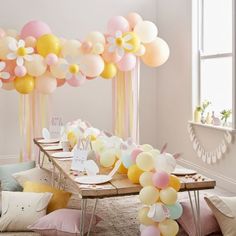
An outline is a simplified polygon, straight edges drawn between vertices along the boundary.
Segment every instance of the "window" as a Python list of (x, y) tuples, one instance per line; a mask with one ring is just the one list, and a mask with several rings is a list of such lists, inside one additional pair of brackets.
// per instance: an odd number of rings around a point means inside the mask
[(198, 13), (195, 14), (195, 19), (193, 18), (193, 30), (197, 31), (193, 34), (193, 38), (196, 37), (195, 42), (195, 51), (198, 51), (194, 54), (193, 67), (198, 68), (192, 71), (194, 72), (197, 83), (193, 83), (193, 90), (197, 90), (192, 96), (196, 96), (194, 104), (193, 102), (194, 107), (201, 104), (206, 100), (211, 102), (211, 111), (214, 111), (217, 116), (220, 116), (220, 112), (225, 109), (228, 110), (233, 110), (233, 115), (229, 121), (231, 125), (233, 122), (233, 128), (235, 128), (234, 123), (235, 116), (234, 115), (234, 77), (234, 39), (234, 32), (233, 28), (234, 16), (233, 12), (234, 5), (233, 0), (201, 0), (195, 1), (193, 0), (193, 16), (194, 18), (194, 11)]

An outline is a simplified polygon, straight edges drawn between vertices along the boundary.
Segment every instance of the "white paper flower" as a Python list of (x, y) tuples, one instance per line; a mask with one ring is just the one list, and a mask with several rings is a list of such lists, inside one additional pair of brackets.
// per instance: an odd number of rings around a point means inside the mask
[(12, 52), (8, 54), (7, 57), (10, 60), (15, 60), (16, 58), (16, 64), (19, 66), (23, 66), (25, 60), (27, 61), (31, 61), (33, 59), (31, 54), (35, 51), (34, 50), (32, 47), (25, 47), (25, 43), (22, 39), (17, 42), (10, 42), (8, 46), (11, 51)]
[(2, 79), (6, 80), (10, 78), (10, 74), (7, 72), (2, 71), (5, 69), (6, 65), (6, 63), (4, 62), (0, 62), (0, 79)]
[(124, 56), (125, 50), (125, 49), (130, 50), (132, 50), (134, 46), (127, 42), (132, 39), (132, 35), (128, 34), (124, 36), (122, 36), (122, 32), (118, 31), (115, 33), (115, 37), (108, 37), (107, 40), (110, 45), (109, 46), (109, 52), (117, 52), (118, 55), (122, 57)]
[(75, 78), (79, 80), (80, 80), (82, 75), (80, 69), (80, 63), (78, 58), (68, 58), (70, 57), (66, 58), (67, 63), (63, 64), (62, 63), (62, 68), (65, 72), (66, 73), (65, 78), (67, 80), (71, 80), (69, 79)]

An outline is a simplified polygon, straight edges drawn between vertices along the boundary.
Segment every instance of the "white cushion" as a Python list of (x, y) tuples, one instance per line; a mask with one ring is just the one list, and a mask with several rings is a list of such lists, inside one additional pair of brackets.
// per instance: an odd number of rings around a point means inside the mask
[(2, 216), (0, 219), (0, 231), (28, 231), (27, 227), (46, 214), (46, 210), (49, 202), (52, 196), (52, 193), (42, 193), (20, 192), (14, 192), (2, 191)]

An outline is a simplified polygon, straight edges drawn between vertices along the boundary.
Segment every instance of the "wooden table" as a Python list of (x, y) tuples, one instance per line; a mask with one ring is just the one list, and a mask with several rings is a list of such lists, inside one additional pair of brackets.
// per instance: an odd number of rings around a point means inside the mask
[[(39, 139), (34, 139), (34, 143), (36, 144), (39, 149), (38, 164), (42, 167), (44, 160), (46, 156), (51, 163), (53, 168), (52, 175), (55, 173), (55, 169), (59, 170), (60, 176), (62, 175), (70, 180), (73, 184), (77, 190), (81, 198), (81, 210), (82, 214), (81, 227), (81, 235), (83, 235), (83, 228), (84, 220), (86, 209), (88, 199), (95, 199), (95, 202), (90, 223), (93, 221), (93, 217), (96, 210), (97, 202), (99, 198), (103, 198), (114, 197), (129, 195), (138, 195), (142, 187), (138, 184), (133, 184), (127, 177), (127, 175), (121, 174), (116, 173), (112, 180), (105, 184), (97, 185), (85, 185), (76, 183), (74, 180), (76, 177), (70, 169), (71, 165), (71, 160), (61, 161), (60, 159), (54, 158), (51, 155), (56, 152), (61, 152), (59, 151), (47, 151), (43, 149), (48, 145), (44, 144), (38, 142)], [(197, 174), (200, 178), (197, 180), (190, 177), (185, 176), (179, 177), (181, 181), (181, 187), (180, 191), (187, 191), (189, 195), (195, 226), (199, 236), (201, 235), (200, 218), (200, 207), (199, 190), (209, 189), (213, 189), (217, 183), (215, 181), (204, 176)], [(110, 171), (110, 169), (100, 168), (100, 174), (108, 174)], [(90, 224), (88, 234), (89, 235), (91, 227), (91, 224)], [(194, 202), (192, 199), (192, 194), (193, 192)]]

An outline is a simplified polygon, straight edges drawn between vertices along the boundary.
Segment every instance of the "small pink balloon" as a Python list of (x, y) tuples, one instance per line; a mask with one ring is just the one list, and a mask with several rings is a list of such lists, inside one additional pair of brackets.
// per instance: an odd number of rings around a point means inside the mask
[(58, 61), (58, 59), (57, 55), (53, 54), (55, 53), (51, 53), (47, 55), (45, 60), (47, 64), (47, 65), (51, 66), (56, 64)]
[(6, 35), (5, 31), (1, 28), (0, 29), (0, 38), (2, 38)]
[(29, 36), (36, 38), (36, 39), (45, 34), (51, 34), (51, 30), (49, 26), (45, 23), (41, 21), (33, 20), (24, 25), (24, 26), (21, 31), (20, 36), (23, 40), (24, 39)]
[(30, 36), (29, 36), (25, 38), (25, 41), (26, 47), (30, 47), (34, 48), (36, 45), (36, 39), (34, 37)]
[(122, 33), (127, 32), (130, 30), (129, 22), (122, 16), (116, 16), (112, 17), (108, 22), (107, 29), (108, 34), (112, 35), (116, 35), (114, 34), (118, 31), (121, 31)]
[(86, 79), (86, 77), (84, 75), (80, 74), (81, 75), (77, 78), (76, 76), (73, 76), (71, 79), (67, 80), (67, 82), (70, 86), (75, 87), (79, 87), (85, 83)]
[(87, 80), (93, 80), (97, 78), (98, 77), (86, 77)]
[(10, 74), (10, 78), (6, 80), (3, 80), (3, 84), (4, 83), (12, 82), (14, 80), (15, 76), (14, 70), (15, 70), (16, 65), (16, 61), (14, 60), (3, 60), (1, 61), (5, 62), (6, 65), (4, 69), (3, 70), (4, 72), (8, 72)]
[(150, 225), (152, 226), (147, 226), (146, 228), (142, 230), (141, 235), (142, 236), (160, 236), (160, 230), (156, 227), (158, 226), (154, 226)]
[(66, 81), (65, 79), (57, 79), (57, 87), (60, 87), (64, 85)]
[(121, 71), (131, 71), (133, 68), (134, 70), (134, 68), (136, 64), (136, 58), (133, 54), (127, 53), (129, 54), (125, 54), (121, 60), (117, 63), (118, 69)]
[(23, 66), (16, 66), (14, 72), (17, 77), (22, 77), (26, 75), (27, 71), (25, 67)]
[(137, 24), (138, 23), (143, 20), (141, 16), (137, 13), (133, 12), (130, 12), (127, 17), (126, 17), (128, 21), (131, 28), (131, 29), (135, 29), (134, 28)]
[(156, 171), (158, 172), (154, 173), (152, 179), (154, 186), (160, 189), (166, 188), (169, 184), (170, 180), (169, 174), (167, 172), (163, 171), (159, 170), (161, 171)]
[(91, 52), (92, 49), (92, 45), (93, 46), (91, 42), (83, 42), (81, 46), (81, 49), (82, 53), (87, 54)]
[(140, 155), (140, 153), (144, 151), (139, 148), (137, 148), (135, 149), (131, 152), (131, 160), (135, 163), (136, 163), (136, 159), (139, 153)]
[(104, 51), (102, 55), (103, 59), (107, 62), (111, 62), (116, 63), (121, 60), (121, 57), (115, 52), (109, 52), (109, 45), (105, 45)]

